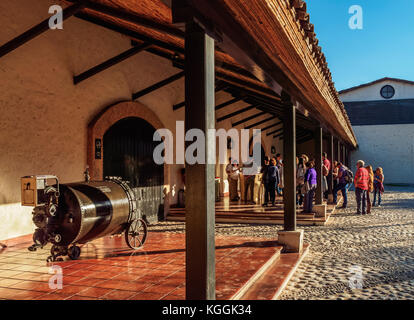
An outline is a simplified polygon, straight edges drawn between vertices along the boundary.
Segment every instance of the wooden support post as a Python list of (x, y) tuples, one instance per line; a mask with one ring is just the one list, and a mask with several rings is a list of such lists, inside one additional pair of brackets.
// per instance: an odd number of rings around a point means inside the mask
[[(215, 299), (215, 175), (215, 164), (186, 164), (186, 197), (185, 201), (186, 221), (186, 299), (197, 300)], [(207, 129), (215, 129), (215, 89), (214, 85), (215, 73), (214, 53), (215, 44), (213, 39), (195, 22), (186, 22), (185, 49), (186, 60), (185, 67), (186, 76), (185, 81), (185, 97), (186, 105), (185, 120), (186, 130), (197, 128), (207, 133)], [(215, 152), (215, 138), (206, 134), (205, 152), (206, 156)]]
[(341, 151), (340, 153), (340, 142), (338, 138), (336, 141), (336, 156), (337, 154), (336, 160), (339, 162), (341, 162), (340, 155)]
[(185, 75), (185, 72), (183, 71), (176, 74), (149, 87), (133, 94), (132, 96), (132, 100), (135, 100), (145, 95), (162, 87), (171, 83), (172, 82), (177, 80), (181, 78)]
[(343, 143), (342, 148), (342, 158), (343, 160), (342, 161), (344, 165), (346, 161), (346, 155), (345, 153), (346, 147)]
[(283, 116), (284, 126), (283, 155), (283, 173), (284, 185), (283, 192), (284, 214), (284, 229), (278, 232), (278, 242), (283, 245), (283, 250), (286, 252), (293, 252), (298, 253), (302, 251), (303, 247), (303, 243), (304, 231), (296, 228), (296, 110), (289, 95), (282, 91), (282, 100), (285, 106), (284, 117)]
[[(228, 84), (222, 81), (218, 81), (216, 84), (215, 91), (216, 93), (225, 89), (228, 87)], [(173, 111), (175, 111), (184, 107), (185, 107), (185, 101), (182, 102), (174, 105), (173, 106)]]
[(351, 152), (349, 148), (347, 150), (346, 162), (345, 160), (346, 164), (346, 165), (349, 169), (350, 163), (350, 158)]
[(323, 182), (322, 167), (322, 157), (323, 135), (323, 130), (320, 126), (315, 129), (314, 141), (315, 139), (315, 167), (317, 174), (317, 186), (315, 200), (315, 204), (318, 205), (322, 204), (323, 200), (323, 190), (322, 186)]
[(285, 107), (284, 120), (284, 124), (283, 131), (284, 129), (283, 152), (283, 164), (284, 186), (283, 192), (284, 214), (284, 231), (296, 231), (296, 111), (295, 107), (291, 102), (289, 97), (283, 97), (289, 104)]
[(333, 180), (334, 158), (334, 138), (332, 134), (329, 134), (328, 143), (328, 159), (331, 161), (330, 176), (328, 179), (328, 190), (329, 194), (332, 194), (333, 192), (334, 178)]
[(146, 43), (142, 44), (127, 50), (124, 52), (114, 57), (109, 59), (102, 63), (74, 77), (74, 83), (75, 85), (113, 66), (129, 58), (150, 47), (150, 44)]
[[(49, 24), (50, 17), (17, 37), (11, 40), (5, 44), (0, 47), (0, 57), (2, 57), (14, 50), (43, 33), (50, 29)], [(80, 2), (74, 4), (64, 9), (62, 13), (63, 21), (72, 16), (80, 10), (86, 6), (84, 2), (80, 1)]]

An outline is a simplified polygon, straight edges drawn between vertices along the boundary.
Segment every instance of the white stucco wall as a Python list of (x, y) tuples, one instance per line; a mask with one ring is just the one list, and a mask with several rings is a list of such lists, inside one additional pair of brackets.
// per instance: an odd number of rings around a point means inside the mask
[[(340, 97), (343, 102), (370, 101), (385, 100), (413, 99), (414, 99), (414, 84), (410, 84), (402, 83), (397, 81), (389, 80), (385, 80), (378, 83), (365, 87), (353, 90), (349, 92), (343, 93), (340, 94)], [(390, 85), (394, 87), (395, 91), (395, 95), (390, 99), (385, 99), (381, 96), (380, 92), (381, 88), (386, 85)]]
[(353, 126), (359, 145), (359, 149), (351, 153), (351, 167), (355, 172), (355, 165), (357, 160), (363, 160), (368, 164), (372, 165), (375, 171), (375, 167), (383, 167), (385, 178), (385, 183), (389, 183), (414, 184), (414, 124), (408, 124), (404, 125), (389, 125), (367, 126)]
[[(117, 102), (131, 100), (132, 93), (147, 87), (180, 71), (172, 66), (168, 60), (143, 52), (106, 70), (75, 86), (72, 77), (130, 48), (130, 38), (73, 17), (64, 22), (64, 30), (50, 30), (1, 58), (0, 65), (0, 219), (0, 240), (31, 233), (34, 229), (31, 219), (32, 208), (20, 206), (20, 177), (35, 174), (55, 174), (64, 183), (82, 180), (87, 160), (87, 126), (94, 117), (105, 108)], [(56, 0), (1, 0), (0, 5), (0, 43), (5, 43), (51, 15), (47, 13), (49, 6), (62, 3)], [(184, 80), (180, 79), (138, 100), (153, 111), (162, 123), (175, 134), (176, 120), (184, 121), (185, 109), (174, 112), (171, 106), (184, 100)], [(177, 203), (177, 192), (182, 186), (179, 170), (183, 165), (172, 165), (170, 169), (171, 195), (170, 204)], [(231, 129), (232, 123), (259, 111), (252, 110), (218, 124), (217, 128)], [(281, 142), (263, 134), (263, 141), (268, 155), (273, 144), (281, 154)], [(217, 117), (233, 112), (247, 104), (240, 102), (215, 113)], [(217, 104), (232, 99), (229, 94), (221, 92), (216, 95)], [(241, 128), (270, 116), (266, 114), (236, 128)], [(216, 171), (224, 179), (228, 179), (223, 169), (218, 167)]]
[[(20, 207), (20, 176), (35, 174), (54, 174), (60, 177), (62, 183), (80, 181), (85, 168), (87, 159), (87, 125), (101, 110), (119, 101), (131, 100), (131, 94), (180, 71), (172, 67), (171, 62), (148, 53), (143, 52), (75, 86), (72, 77), (130, 48), (130, 39), (116, 33), (72, 17), (64, 22), (64, 30), (50, 30), (1, 58), (0, 71), (0, 219), (0, 240), (33, 232), (33, 225), (31, 221), (31, 207)], [(4, 43), (20, 34), (49, 16), (48, 7), (60, 1), (2, 0), (0, 4), (0, 43)], [(184, 119), (183, 114), (172, 111), (172, 105), (184, 99), (184, 81), (182, 79), (143, 97), (139, 101), (155, 112), (165, 127), (175, 132), (175, 121)], [(181, 183), (178, 174), (179, 166), (172, 166), (170, 181), (179, 190)], [(172, 203), (177, 199), (175, 194)]]

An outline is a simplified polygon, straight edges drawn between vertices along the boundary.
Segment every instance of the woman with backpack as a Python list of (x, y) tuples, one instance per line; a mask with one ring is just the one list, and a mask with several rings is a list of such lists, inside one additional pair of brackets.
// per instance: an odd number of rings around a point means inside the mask
[(371, 212), (371, 208), (372, 206), (370, 193), (374, 191), (374, 176), (373, 169), (371, 165), (369, 165), (365, 167), (368, 171), (369, 175), (368, 187), (367, 194), (367, 214), (370, 214)]
[(381, 203), (381, 195), (383, 194), (384, 190), (383, 181), (384, 183), (384, 178), (383, 169), (380, 167), (378, 167), (375, 172), (374, 181), (374, 197), (372, 206), (375, 206), (376, 198), (378, 193), (378, 207), (380, 207)]
[(308, 168), (305, 174), (305, 179), (304, 183), (306, 194), (305, 192), (304, 208), (303, 212), (306, 213), (310, 213), (312, 212), (313, 204), (313, 200), (315, 192), (317, 185), (317, 173), (314, 167), (314, 162), (310, 162), (306, 163), (306, 167)]
[(304, 160), (301, 156), (298, 160), (296, 176), (296, 180), (297, 196), (296, 201), (297, 205), (301, 206), (303, 203), (304, 196), (303, 189), (305, 181), (305, 176), (306, 168)]
[(347, 187), (350, 179), (352, 182), (352, 172), (347, 168), (340, 162), (337, 163), (338, 173), (338, 183), (334, 189), (333, 192), (333, 201), (336, 206), (337, 202), (337, 194), (339, 190), (341, 191), (343, 198), (343, 206), (340, 208), (346, 208), (347, 206)]

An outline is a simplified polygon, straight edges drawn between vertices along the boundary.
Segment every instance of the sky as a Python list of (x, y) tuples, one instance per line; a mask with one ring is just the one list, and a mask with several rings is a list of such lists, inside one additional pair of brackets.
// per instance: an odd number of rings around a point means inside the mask
[[(315, 32), (327, 60), (336, 87), (338, 91), (385, 77), (399, 78), (414, 81), (414, 19), (412, 15), (414, 11), (414, 0), (307, 0), (307, 10), (310, 15), (310, 22), (315, 25)], [(358, 5), (362, 8), (363, 18), (362, 30), (352, 30), (349, 26), (349, 21), (353, 15), (348, 12), (351, 5)]]

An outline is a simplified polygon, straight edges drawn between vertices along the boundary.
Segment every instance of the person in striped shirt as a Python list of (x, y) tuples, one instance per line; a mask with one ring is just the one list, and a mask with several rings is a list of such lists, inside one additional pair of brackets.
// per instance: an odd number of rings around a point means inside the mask
[(357, 205), (357, 215), (365, 215), (367, 212), (367, 194), (369, 186), (369, 175), (368, 171), (365, 167), (365, 162), (360, 159), (357, 163), (357, 169), (354, 180), (355, 190)]

